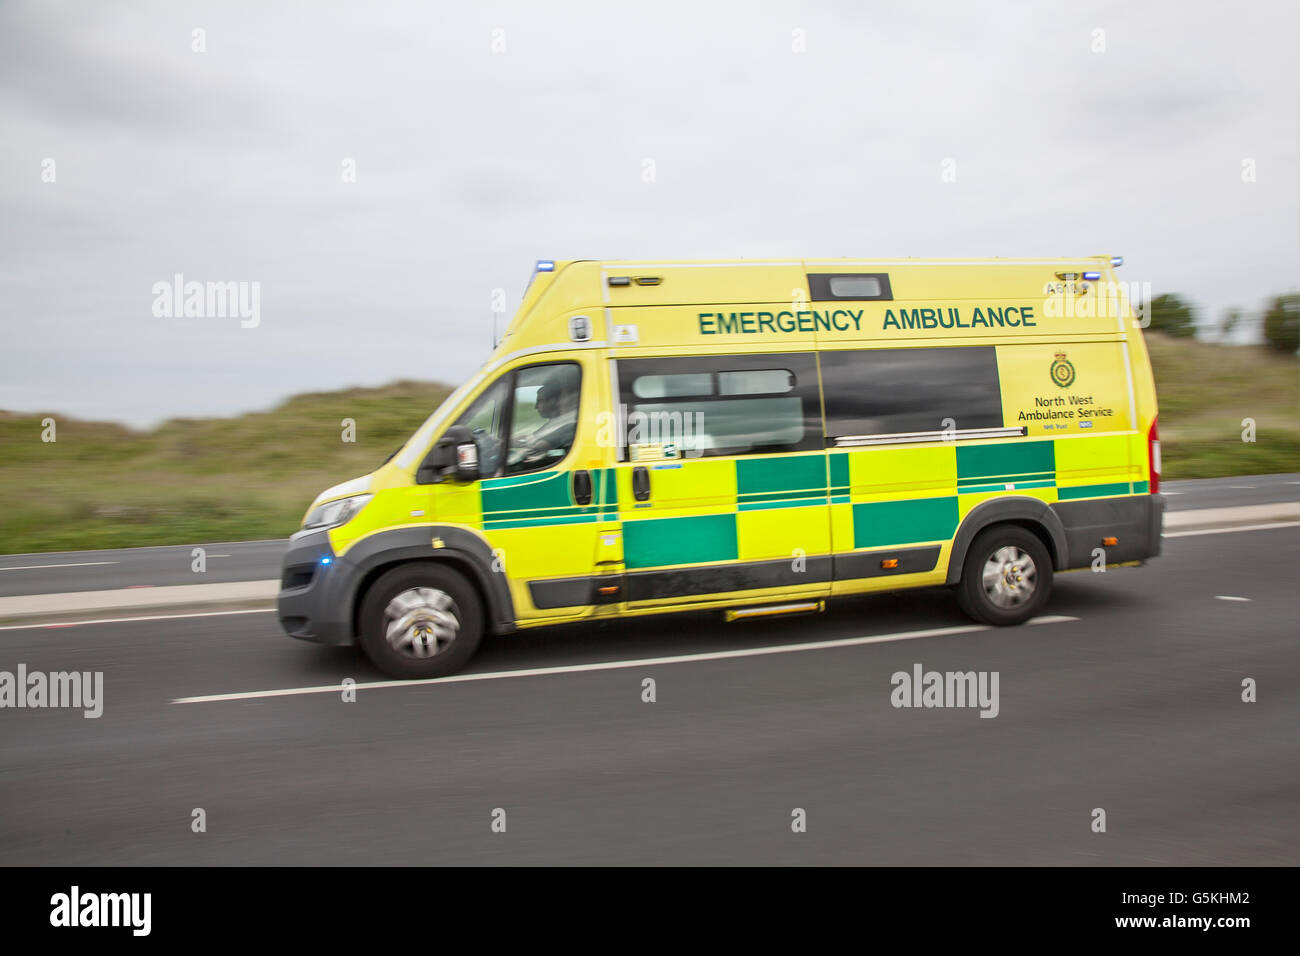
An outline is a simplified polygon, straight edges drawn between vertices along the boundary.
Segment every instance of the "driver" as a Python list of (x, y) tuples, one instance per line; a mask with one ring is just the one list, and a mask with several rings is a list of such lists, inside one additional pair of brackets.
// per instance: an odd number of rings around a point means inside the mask
[(544, 420), (533, 432), (524, 438), (524, 446), (520, 461), (532, 464), (540, 461), (552, 450), (566, 451), (572, 444), (576, 431), (579, 400), (579, 390), (576, 376), (566, 370), (552, 378), (538, 390), (535, 408)]

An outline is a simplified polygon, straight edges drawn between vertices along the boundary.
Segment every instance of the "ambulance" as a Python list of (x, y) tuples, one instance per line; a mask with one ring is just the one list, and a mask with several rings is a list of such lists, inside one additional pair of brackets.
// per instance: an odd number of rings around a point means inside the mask
[(359, 644), (381, 672), (401, 679), (451, 675), (470, 659), (483, 636), (569, 623), (715, 609), (731, 620), (818, 611), (829, 598), (905, 588), (948, 588), (972, 618), (993, 625), (1023, 624), (1047, 607), (1055, 572), (1134, 566), (1160, 553), (1163, 508), (1155, 388), (1141, 326), (1115, 273), (1118, 256), (1056, 260), (541, 261), (501, 342), (478, 373), (452, 393), (393, 457), (371, 474), (328, 489), (312, 503), (284, 558), (278, 617), (289, 636), (329, 644)]

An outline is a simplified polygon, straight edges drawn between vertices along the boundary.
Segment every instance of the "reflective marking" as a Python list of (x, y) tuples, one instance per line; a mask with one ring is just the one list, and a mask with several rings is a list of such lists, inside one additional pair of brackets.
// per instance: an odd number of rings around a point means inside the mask
[(1237, 596), (1215, 595), (1216, 599), (1225, 601), (1240, 602), (1248, 602), (1252, 599)]
[[(1124, 341), (1121, 345), (1126, 376), (1129, 405), (1129, 417), (1130, 429), (1136, 431), (1137, 423), (1134, 383), (1132, 364), (1128, 343)], [(1123, 329), (1123, 317), (1120, 315), (1119, 319), (1122, 333)]]

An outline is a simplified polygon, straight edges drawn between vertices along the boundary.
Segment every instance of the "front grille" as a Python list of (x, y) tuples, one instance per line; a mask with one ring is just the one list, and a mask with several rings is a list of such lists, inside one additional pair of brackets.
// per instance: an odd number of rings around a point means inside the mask
[(282, 579), (282, 589), (287, 590), (308, 587), (312, 582), (316, 569), (314, 564), (292, 566), (285, 569)]

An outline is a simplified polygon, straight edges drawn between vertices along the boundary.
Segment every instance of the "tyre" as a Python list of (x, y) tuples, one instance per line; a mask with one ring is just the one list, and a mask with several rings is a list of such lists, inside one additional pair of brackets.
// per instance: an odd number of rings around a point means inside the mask
[(1021, 624), (1038, 614), (1050, 598), (1053, 571), (1051, 559), (1042, 541), (1030, 531), (1015, 525), (996, 525), (979, 533), (967, 552), (960, 582), (956, 588), (959, 604), (968, 615), (980, 622), (1000, 626)]
[(361, 646), (372, 663), (386, 675), (400, 679), (423, 679), (450, 675), (461, 669), (474, 654), (482, 637), (484, 612), (477, 591), (464, 576), (453, 568), (429, 562), (402, 565), (383, 574), (373, 583), (362, 600), (358, 625)]

